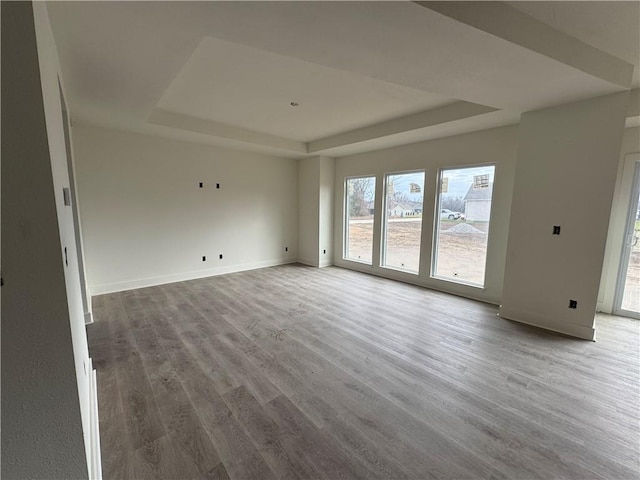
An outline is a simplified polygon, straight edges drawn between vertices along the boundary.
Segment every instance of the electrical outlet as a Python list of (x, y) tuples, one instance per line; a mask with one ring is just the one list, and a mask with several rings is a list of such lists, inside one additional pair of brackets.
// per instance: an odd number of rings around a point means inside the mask
[(220, 254), (219, 257), (219, 259), (223, 259), (223, 254)]
[(216, 188), (219, 189), (220, 189), (220, 183), (216, 183)]
[(199, 182), (199, 188), (203, 188), (203, 182)]
[(561, 227), (559, 226), (553, 226), (553, 235), (560, 235), (560, 231)]
[(324, 249), (323, 252), (323, 254), (326, 254), (326, 249)]
[(569, 302), (569, 308), (572, 309), (577, 309), (577, 301), (575, 300), (570, 299)]
[(288, 252), (288, 247), (285, 247), (285, 252)]
[(206, 260), (206, 256), (202, 256), (202, 261), (205, 262)]

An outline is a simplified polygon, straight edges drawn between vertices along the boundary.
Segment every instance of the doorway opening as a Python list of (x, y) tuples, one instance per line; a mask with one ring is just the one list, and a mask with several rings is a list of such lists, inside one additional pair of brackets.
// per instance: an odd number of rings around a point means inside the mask
[(634, 180), (628, 210), (624, 241), (614, 301), (614, 314), (640, 319), (640, 161), (635, 161)]

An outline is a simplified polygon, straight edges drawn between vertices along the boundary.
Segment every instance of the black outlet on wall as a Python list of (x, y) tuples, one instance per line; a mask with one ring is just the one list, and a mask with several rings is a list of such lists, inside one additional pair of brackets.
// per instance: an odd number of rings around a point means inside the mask
[(560, 231), (561, 227), (559, 226), (553, 226), (553, 235), (560, 235)]
[(218, 183), (216, 183), (216, 188), (219, 189), (220, 189), (220, 184)]
[(323, 252), (323, 254), (326, 254), (326, 249), (324, 249)]
[(203, 182), (199, 182), (199, 188), (203, 188)]
[(575, 300), (571, 300), (570, 298), (569, 303), (569, 308), (572, 309), (576, 309), (577, 307), (577, 301)]
[(285, 252), (288, 252), (288, 247), (285, 247)]
[(219, 257), (219, 259), (223, 259), (223, 254), (220, 254)]
[(206, 256), (202, 256), (202, 261), (205, 262), (206, 260)]

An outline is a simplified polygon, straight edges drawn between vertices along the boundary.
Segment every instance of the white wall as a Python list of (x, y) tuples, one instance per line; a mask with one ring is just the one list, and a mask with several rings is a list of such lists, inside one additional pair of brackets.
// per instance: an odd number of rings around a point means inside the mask
[[(628, 92), (616, 94), (523, 114), (520, 125), (518, 156), (513, 196), (502, 301), (499, 316), (589, 339), (594, 337), (593, 323), (603, 262), (611, 205), (628, 102)], [(570, 298), (578, 301), (578, 309), (568, 309)], [(552, 235), (553, 225), (561, 225), (561, 235)]]
[(319, 260), (318, 262), (320, 267), (332, 265), (334, 252), (333, 248), (334, 228), (334, 207), (335, 191), (334, 187), (335, 183), (335, 159), (327, 157), (319, 157), (319, 164), (320, 169), (319, 182), (319, 241), (318, 252)]
[(640, 127), (625, 129), (620, 155), (614, 196), (612, 204), (604, 263), (598, 299), (598, 311), (612, 313), (617, 279), (624, 240), (626, 223), (633, 180), (634, 168), (637, 156), (640, 152)]
[(320, 205), (320, 197), (319, 193), (320, 185), (320, 171), (318, 157), (311, 157), (298, 160), (298, 261), (307, 265), (314, 266), (318, 266), (318, 260), (319, 238), (318, 232)]
[[(518, 126), (488, 130), (344, 157), (336, 160), (335, 170), (334, 263), (340, 266), (420, 285), (497, 304), (501, 297), (505, 254), (509, 220), (514, 169), (517, 150)], [(438, 169), (446, 167), (468, 166), (489, 163), (495, 163), (496, 167), (491, 225), (488, 242), (487, 265), (484, 289), (446, 281), (430, 277), (432, 247), (434, 232)], [(380, 242), (381, 236), (382, 188), (384, 174), (414, 170), (425, 169), (425, 201), (423, 219), (422, 250), (419, 276), (386, 268), (380, 266)], [(369, 266), (343, 259), (344, 203), (344, 180), (346, 176), (377, 175), (374, 229), (374, 242), (373, 265)]]
[(321, 267), (333, 265), (333, 212), (335, 171), (335, 160), (329, 157), (318, 156), (298, 160), (298, 235), (299, 253), (298, 262), (311, 266)]
[[(14, 2), (2, 4), (2, 184), (3, 276), (6, 282), (2, 289), (2, 478), (87, 478), (90, 459), (90, 374), (72, 210), (63, 204), (62, 191), (69, 183), (58, 83), (59, 69), (57, 55), (44, 3)], [(64, 247), (67, 251), (68, 265), (65, 265)]]
[[(297, 161), (138, 134), (79, 125), (73, 128), (75, 153), (88, 282), (92, 295), (291, 262), (297, 260)], [(201, 181), (205, 188), (197, 188)]]

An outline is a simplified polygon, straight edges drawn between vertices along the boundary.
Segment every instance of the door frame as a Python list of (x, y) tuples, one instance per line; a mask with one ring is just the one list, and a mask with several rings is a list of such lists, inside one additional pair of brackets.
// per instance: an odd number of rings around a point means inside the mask
[(613, 306), (613, 314), (628, 317), (640, 319), (640, 311), (638, 312), (622, 309), (622, 302), (626, 280), (631, 249), (628, 244), (628, 237), (633, 234), (637, 214), (640, 191), (640, 158), (636, 158), (634, 164), (634, 176), (632, 186), (631, 193), (626, 204), (627, 211), (625, 224), (623, 245), (618, 268), (618, 272), (615, 290)]

